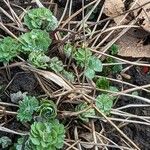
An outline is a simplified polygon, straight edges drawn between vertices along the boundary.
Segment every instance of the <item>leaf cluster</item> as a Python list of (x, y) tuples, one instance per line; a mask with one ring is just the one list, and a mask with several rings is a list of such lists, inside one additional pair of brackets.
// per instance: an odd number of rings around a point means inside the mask
[(87, 109), (89, 107), (89, 105), (85, 102), (78, 104), (75, 109), (76, 112), (83, 111), (83, 110), (88, 109), (86, 111), (82, 113), (81, 113), (78, 115), (79, 119), (80, 119), (85, 122), (89, 122), (89, 117), (94, 116), (95, 116), (95, 110), (92, 108)]
[(55, 119), (48, 122), (34, 122), (31, 126), (31, 132), (30, 130), (29, 140), (33, 148), (33, 149), (40, 150), (54, 150), (59, 149), (63, 147), (63, 143), (65, 135), (65, 130), (63, 125), (59, 123), (59, 121)]
[(24, 18), (24, 22), (25, 24), (30, 30), (35, 29), (40, 29), (48, 31), (53, 31), (58, 27), (58, 23), (57, 19), (52, 13), (49, 9), (45, 8), (34, 8), (36, 9), (32, 9), (27, 12)]
[(3, 149), (6, 148), (12, 144), (12, 140), (8, 137), (6, 136), (2, 136), (0, 139), (0, 144)]
[(34, 97), (29, 96), (25, 96), (23, 100), (21, 101), (19, 101), (19, 111), (18, 109), (17, 119), (21, 121), (21, 122), (25, 122), (30, 121), (32, 120), (32, 116), (35, 110), (36, 111), (38, 108), (39, 104), (38, 100)]
[(10, 37), (6, 37), (0, 41), (0, 62), (4, 62), (5, 63), (13, 60), (14, 57), (16, 57), (20, 50), (20, 44), (14, 39)]
[(97, 72), (101, 72), (103, 67), (102, 68), (102, 63), (96, 56), (92, 55), (92, 53), (89, 48), (79, 48), (75, 49), (75, 47), (74, 47), (70, 44), (66, 44), (64, 47), (64, 51), (67, 56), (67, 57), (72, 55), (72, 56), (76, 61), (78, 65), (82, 68), (84, 68), (84, 73), (87, 78), (92, 79), (95, 77), (95, 73)]
[(28, 32), (20, 36), (20, 41), (23, 43), (21, 47), (23, 53), (28, 53), (28, 54), (34, 51), (38, 51), (47, 52), (48, 48), (52, 41), (49, 37), (49, 35), (46, 31), (35, 29), (34, 29), (30, 32)]
[(45, 99), (43, 99), (40, 101), (40, 105), (37, 111), (38, 112), (40, 117), (48, 121), (49, 120), (54, 119), (57, 115), (57, 108), (53, 101)]

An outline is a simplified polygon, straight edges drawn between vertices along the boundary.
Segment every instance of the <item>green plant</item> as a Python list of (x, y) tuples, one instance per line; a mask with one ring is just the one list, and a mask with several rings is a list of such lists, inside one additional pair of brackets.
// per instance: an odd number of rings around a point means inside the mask
[(47, 121), (48, 121), (55, 118), (57, 115), (57, 107), (54, 103), (53, 101), (45, 99), (42, 99), (40, 103), (40, 105), (37, 111), (38, 113), (39, 111), (39, 116), (46, 120)]
[(54, 150), (59, 149), (63, 147), (63, 145), (65, 134), (65, 130), (63, 124), (60, 124), (58, 120), (52, 120), (49, 122), (35, 122), (31, 125), (31, 129), (29, 137), (29, 139), (34, 150)]
[(47, 64), (50, 60), (51, 59), (42, 52), (40, 51), (33, 51), (35, 52), (31, 52), (28, 57), (28, 62), (35, 66), (36, 68), (40, 68), (45, 69), (48, 67), (48, 64)]
[(94, 78), (95, 74), (95, 72), (101, 72), (102, 70), (102, 64), (100, 60), (96, 57), (95, 56), (91, 56), (89, 60), (88, 67), (86, 68), (85, 73), (86, 77), (88, 77), (90, 79)]
[(106, 115), (109, 115), (112, 107), (113, 105), (113, 103), (114, 97), (113, 97), (108, 94), (100, 94), (102, 95), (98, 95), (96, 99), (96, 102), (95, 103), (97, 108)]
[(117, 54), (119, 49), (118, 45), (114, 44), (110, 47), (110, 49), (109, 50), (111, 54), (112, 55), (116, 55)]
[[(111, 86), (109, 80), (103, 77), (100, 77), (96, 82), (96, 86), (97, 88), (106, 90), (114, 92), (118, 92), (119, 90), (118, 91), (117, 87), (113, 86)], [(102, 93), (106, 93), (108, 92), (104, 92)]]
[(13, 60), (14, 56), (15, 58), (19, 52), (20, 48), (20, 44), (14, 39), (10, 37), (6, 37), (0, 41), (0, 62), (2, 62), (6, 63)]
[(86, 77), (90, 79), (94, 78), (95, 74), (95, 72), (101, 72), (102, 70), (102, 65), (101, 61), (96, 57), (94, 55), (93, 57), (91, 51), (87, 48), (78, 48), (76, 52), (75, 53), (74, 57), (77, 62), (77, 64), (79, 64), (82, 68), (85, 67), (85, 72), (84, 72)]
[(21, 121), (21, 122), (25, 122), (30, 121), (32, 120), (32, 116), (35, 110), (36, 111), (38, 108), (39, 104), (38, 100), (34, 97), (29, 96), (25, 96), (23, 100), (21, 101), (19, 101), (19, 111), (18, 109), (17, 119)]
[(99, 78), (96, 82), (96, 87), (102, 89), (109, 89), (110, 85), (109, 80), (105, 79), (107, 78), (101, 77), (103, 78)]
[(23, 43), (21, 47), (23, 53), (27, 53), (29, 54), (34, 51), (36, 51), (47, 52), (48, 48), (52, 41), (49, 37), (49, 34), (45, 31), (35, 29), (30, 32), (24, 34), (20, 36), (20, 39), (22, 42)]
[[(95, 116), (95, 110), (92, 108), (90, 108), (84, 112), (79, 114), (79, 117), (82, 121), (89, 122), (89, 117), (94, 116)], [(81, 111), (87, 108), (88, 108), (88, 104), (85, 102), (83, 103), (81, 103), (76, 106), (75, 110), (76, 112)]]
[(34, 8), (36, 9), (32, 9), (27, 12), (24, 18), (24, 22), (26, 26), (30, 29), (41, 29), (49, 31), (53, 31), (54, 30), (58, 27), (58, 23), (57, 19), (52, 13), (49, 9), (45, 8)]
[(74, 56), (74, 57), (77, 62), (77, 64), (81, 66), (82, 67), (87, 67), (89, 62), (90, 57), (92, 56), (92, 52), (87, 48), (78, 48), (75, 53)]
[(71, 72), (69, 72), (65, 70), (62, 71), (62, 76), (69, 81), (72, 82), (75, 80), (75, 77), (73, 73)]
[(2, 148), (6, 148), (12, 144), (12, 142), (10, 138), (6, 136), (2, 136), (0, 139), (0, 144)]
[(67, 58), (69, 58), (71, 55), (72, 54), (75, 52), (75, 47), (69, 43), (68, 43), (64, 45), (64, 52)]
[(15, 143), (12, 149), (13, 150), (34, 150), (32, 147), (31, 142), (29, 141), (30, 140), (25, 137), (22, 137), (18, 139), (17, 142), (18, 143)]
[(62, 60), (61, 62), (58, 58), (59, 57), (54, 57), (50, 59), (49, 66), (51, 69), (57, 73), (59, 73), (64, 69), (63, 66)]

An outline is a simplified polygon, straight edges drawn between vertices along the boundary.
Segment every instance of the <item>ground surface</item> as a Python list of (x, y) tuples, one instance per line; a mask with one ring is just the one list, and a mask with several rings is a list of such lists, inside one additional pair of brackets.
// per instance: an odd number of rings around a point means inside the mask
[[(134, 142), (139, 149), (148, 150), (150, 147), (150, 101), (150, 92), (148, 86), (150, 83), (149, 65), (149, 58), (134, 58), (115, 55), (114, 57), (122, 59), (117, 62), (121, 64), (122, 60), (127, 60), (122, 64), (123, 69), (117, 73), (113, 73), (109, 71), (106, 73), (98, 73), (97, 76), (104, 76), (108, 78), (113, 86), (116, 86), (122, 93), (118, 94), (118, 98), (112, 109), (112, 113), (106, 118), (100, 115), (99, 119), (92, 119), (87, 123), (82, 122), (77, 115), (73, 115), (75, 106), (82, 101), (85, 101), (85, 97), (80, 94), (75, 95), (72, 99), (67, 95), (63, 94), (64, 90), (56, 84), (28, 69), (24, 68), (19, 64), (23, 62), (17, 58), (6, 67), (1, 62), (0, 73), (0, 84), (2, 87), (0, 97), (1, 102), (9, 103), (10, 106), (1, 103), (1, 108), (11, 112), (16, 112), (18, 108), (13, 106), (13, 104), (10, 99), (10, 94), (15, 93), (19, 91), (24, 92), (28, 92), (28, 94), (39, 97), (43, 97), (46, 95), (50, 96), (58, 104), (58, 117), (65, 126), (66, 128), (66, 135), (65, 144), (63, 149), (103, 149), (133, 149), (136, 147), (131, 143)], [(100, 20), (107, 19), (93, 30), (93, 25), (96, 21), (103, 6), (104, 2), (99, 3), (95, 12), (94, 16), (87, 20), (86, 23), (94, 33), (91, 37), (87, 35), (85, 39), (85, 30), (83, 26), (79, 29), (82, 18), (82, 5), (87, 5), (89, 2), (82, 3), (82, 0), (73, 0), (71, 8), (69, 11), (69, 5), (64, 17), (63, 17), (58, 30), (54, 33), (51, 33), (54, 40), (49, 49), (49, 55), (59, 57), (64, 63), (66, 67), (70, 63), (65, 57), (62, 51), (62, 47), (66, 42), (71, 41), (77, 46), (84, 42), (90, 47), (97, 50), (104, 50), (103, 53), (107, 53), (106, 47), (126, 28), (121, 28), (110, 34), (111, 31), (106, 29), (117, 26), (113, 19), (109, 17), (106, 13), (102, 13)], [(0, 118), (1, 125), (13, 131), (28, 131), (30, 128), (29, 124), (25, 125), (16, 120), (16, 116), (13, 114), (1, 111), (1, 120)], [(71, 83), (74, 87), (87, 90), (91, 88), (90, 92), (86, 94), (94, 98), (97, 96), (98, 92), (95, 88), (94, 85), (95, 80), (92, 81), (88, 80), (81, 80), (78, 74), (82, 73), (81, 69), (76, 67), (74, 62), (68, 66), (71, 70), (76, 71), (76, 78), (78, 77), (75, 82)], [(37, 4), (26, 0), (9, 0), (11, 7), (19, 17), (23, 11), (18, 7), (21, 7), (27, 9), (31, 7), (37, 7)], [(62, 16), (62, 13), (67, 4), (64, 0), (53, 1), (53, 4), (45, 1), (43, 5), (52, 9), (60, 20)], [(18, 27), (15, 29), (16, 24), (9, 19), (5, 14), (1, 12), (1, 20), (5, 26), (7, 28), (16, 36), (20, 35), (22, 29)], [(141, 29), (145, 33), (143, 37), (139, 37), (134, 33), (129, 30), (130, 36), (137, 38), (139, 43), (145, 41), (145, 45), (149, 45), (149, 32), (142, 28)], [(16, 142), (19, 136), (8, 132), (0, 132), (0, 137), (5, 135), (11, 138), (14, 144)], [(4, 28), (0, 28), (0, 36), (3, 37), (10, 35)], [(11, 14), (10, 10), (2, 0), (0, 6), (10, 14)], [(70, 21), (65, 21), (78, 10), (81, 10), (81, 12)], [(104, 70), (108, 69), (108, 62), (105, 61), (106, 57), (100, 57), (100, 58), (106, 66), (104, 66)], [(106, 32), (99, 37), (93, 47), (92, 45), (98, 35), (105, 30)], [(132, 15), (132, 13), (128, 16), (130, 21), (127, 25), (134, 20)], [(61, 37), (60, 31), (65, 31), (66, 37)], [(138, 91), (138, 97), (132, 95), (132, 91)], [(127, 1), (126, 6), (126, 11), (128, 10), (130, 1)], [(19, 56), (25, 60), (27, 56)], [(136, 64), (137, 63), (141, 64), (145, 63), (145, 66)], [(100, 54), (96, 52), (95, 55), (97, 56)], [(125, 109), (118, 109), (125, 106)], [(99, 47), (99, 43), (103, 40), (103, 41)], [(70, 30), (75, 31), (71, 34)], [(131, 89), (131, 92), (125, 92)], [(71, 14), (67, 13), (71, 10)], [(15, 8), (15, 5), (20, 6)], [(66, 22), (66, 25), (62, 25)], [(104, 28), (105, 24), (107, 28)], [(66, 35), (69, 33), (70, 31), (70, 35)], [(125, 93), (129, 95), (121, 94)]]

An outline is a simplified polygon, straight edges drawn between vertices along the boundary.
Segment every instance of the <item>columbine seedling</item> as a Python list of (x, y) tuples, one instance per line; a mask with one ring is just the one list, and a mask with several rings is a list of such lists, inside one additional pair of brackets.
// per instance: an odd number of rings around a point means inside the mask
[(109, 115), (112, 107), (113, 105), (113, 103), (114, 97), (113, 97), (108, 94), (100, 94), (102, 95), (98, 95), (96, 99), (96, 107), (102, 112), (106, 115)]
[(41, 118), (46, 120), (47, 121), (48, 121), (55, 118), (57, 115), (57, 107), (54, 103), (53, 101), (45, 99), (43, 99), (40, 101), (40, 105), (37, 111), (39, 114), (39, 115)]
[(2, 62), (6, 63), (13, 60), (14, 57), (16, 57), (20, 50), (20, 44), (14, 39), (10, 37), (6, 37), (0, 41), (0, 62)]
[(21, 122), (25, 122), (30, 121), (32, 120), (32, 116), (35, 110), (36, 111), (38, 108), (39, 104), (38, 100), (34, 97), (29, 96), (25, 96), (23, 100), (19, 102), (19, 108), (17, 116), (17, 119), (21, 121)]
[[(79, 113), (79, 117), (82, 121), (86, 122), (89, 122), (89, 117), (95, 116), (95, 110), (92, 108), (90, 108), (84, 112), (80, 114)], [(80, 104), (76, 106), (75, 110), (77, 111), (75, 112), (81, 111), (89, 107), (88, 106), (88, 105), (85, 101), (84, 103), (80, 103)]]
[(54, 150), (59, 149), (63, 147), (63, 145), (65, 134), (65, 130), (63, 124), (60, 124), (58, 120), (57, 121), (56, 119), (49, 122), (33, 122), (35, 123), (31, 125), (31, 132), (30, 130), (29, 140), (31, 144), (33, 149), (40, 150)]
[(24, 18), (24, 22), (27, 27), (31, 30), (34, 29), (40, 29), (48, 31), (53, 31), (58, 27), (58, 23), (57, 19), (52, 13), (49, 9), (45, 8), (35, 8), (37, 9), (32, 9), (27, 12)]
[(20, 36), (20, 42), (21, 40), (23, 44), (22, 44), (21, 48), (23, 53), (25, 53), (29, 54), (34, 51), (40, 51), (45, 53), (46, 51), (47, 53), (48, 48), (52, 41), (49, 36), (49, 35), (46, 31), (38, 30), (35, 29), (30, 32), (24, 34)]
[(51, 59), (42, 52), (40, 51), (34, 51), (36, 52), (31, 52), (28, 57), (28, 62), (30, 63), (37, 68), (39, 68), (46, 69), (48, 66), (48, 64), (47, 64), (50, 60)]
[(2, 136), (0, 139), (0, 144), (3, 149), (4, 149), (11, 145), (12, 144), (12, 140), (8, 137), (6, 136)]

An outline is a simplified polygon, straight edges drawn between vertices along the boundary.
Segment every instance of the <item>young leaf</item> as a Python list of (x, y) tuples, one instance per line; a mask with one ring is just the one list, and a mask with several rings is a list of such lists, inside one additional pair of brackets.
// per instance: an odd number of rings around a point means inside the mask
[(102, 70), (102, 64), (100, 60), (96, 57), (95, 56), (91, 56), (89, 60), (89, 62), (88, 67), (94, 70), (94, 71), (101, 72)]
[(5, 63), (13, 60), (14, 57), (16, 57), (20, 50), (20, 45), (17, 41), (10, 37), (6, 37), (0, 41), (0, 62), (5, 62)]
[(118, 45), (114, 44), (113, 44), (110, 49), (111, 55), (116, 55), (118, 52)]
[(49, 66), (51, 69), (57, 73), (59, 73), (64, 69), (63, 66), (62, 60), (61, 62), (58, 58), (59, 57), (53, 57), (50, 61)]
[(48, 67), (48, 64), (47, 64), (50, 60), (51, 59), (42, 52), (40, 51), (35, 52), (37, 51), (33, 52), (31, 52), (28, 57), (28, 62), (35, 66), (36, 68), (40, 68), (45, 69)]
[(113, 102), (114, 98), (108, 94), (103, 94), (99, 95), (96, 99), (96, 107), (102, 112), (106, 115), (109, 115), (112, 107), (113, 106)]
[(49, 35), (46, 31), (38, 30), (35, 29), (30, 32), (24, 34), (20, 36), (20, 39), (22, 42), (23, 43), (21, 47), (22, 48), (22, 52), (24, 53), (28, 53), (28, 54), (34, 51), (36, 51), (47, 52), (48, 48), (52, 41), (49, 37)]
[(96, 82), (96, 87), (102, 89), (109, 89), (110, 84), (109, 86), (109, 80), (105, 79), (107, 78), (101, 77), (103, 78), (99, 78)]
[[(92, 108), (91, 108), (86, 111), (80, 114), (79, 117), (82, 121), (89, 122), (89, 117), (94, 116), (95, 116), (95, 110)], [(80, 103), (80, 104), (76, 106), (75, 110), (76, 112), (81, 111), (87, 108), (88, 106), (88, 105), (85, 101), (84, 103)]]
[(3, 149), (8, 147), (8, 146), (12, 144), (12, 140), (8, 137), (6, 136), (2, 136), (0, 139), (0, 144)]
[(82, 67), (87, 66), (89, 62), (89, 58), (90, 58), (92, 54), (90, 50), (87, 48), (78, 48), (76, 52), (75, 53), (74, 57), (78, 64)]
[(34, 149), (39, 150), (54, 150), (59, 149), (63, 147), (63, 145), (65, 134), (65, 130), (63, 124), (60, 124), (58, 120), (52, 120), (48, 122), (33, 122), (35, 123), (31, 125), (31, 128), (29, 138), (30, 142)]
[(53, 101), (45, 99), (42, 99), (40, 103), (40, 105), (37, 111), (38, 113), (39, 111), (39, 116), (46, 120), (47, 121), (48, 121), (55, 118), (57, 115), (57, 107), (54, 103)]
[(58, 27), (58, 23), (57, 19), (52, 13), (49, 9), (45, 8), (35, 8), (30, 10), (29, 10), (25, 16), (24, 18), (24, 22), (27, 27), (31, 30), (34, 29), (42, 29), (48, 31), (53, 31)]
[(95, 75), (95, 71), (93, 69), (89, 68), (87, 68), (84, 73), (87, 78), (92, 79), (93, 79)]
[(67, 58), (69, 58), (71, 55), (75, 50), (74, 46), (73, 46), (69, 43), (67, 43), (64, 47), (64, 52)]
[(21, 121), (22, 122), (24, 122), (31, 121), (33, 113), (38, 109), (39, 104), (38, 100), (34, 97), (29, 96), (25, 96), (23, 100), (19, 102), (19, 108), (17, 116), (17, 119)]
[(74, 82), (75, 78), (74, 74), (71, 72), (70, 72), (63, 70), (62, 72), (62, 76), (68, 80), (68, 81), (73, 82)]

